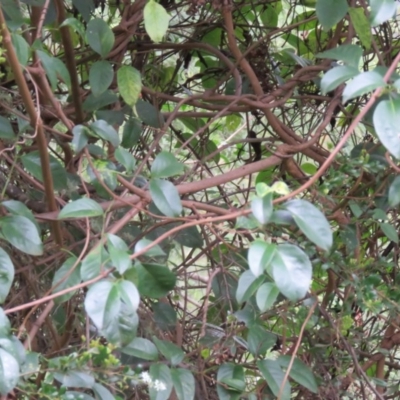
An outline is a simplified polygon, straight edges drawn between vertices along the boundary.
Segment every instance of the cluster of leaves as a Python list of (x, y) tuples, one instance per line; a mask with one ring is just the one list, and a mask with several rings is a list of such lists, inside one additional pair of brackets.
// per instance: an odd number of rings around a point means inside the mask
[(0, 87), (0, 180), (2, 184), (0, 230), (0, 394), (25, 399), (68, 398), (97, 399), (240, 399), (340, 398), (397, 397), (400, 365), (395, 361), (398, 343), (398, 206), (400, 202), (400, 173), (399, 99), (397, 3), (393, 0), (353, 1), (339, 0), (249, 2), (233, 1), (119, 1), (5, 0), (0, 4)]

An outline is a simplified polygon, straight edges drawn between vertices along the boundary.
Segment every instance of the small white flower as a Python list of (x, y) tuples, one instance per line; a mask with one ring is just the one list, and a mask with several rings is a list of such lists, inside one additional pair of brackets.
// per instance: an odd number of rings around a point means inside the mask
[(155, 380), (153, 386), (156, 391), (161, 391), (166, 390), (166, 386), (164, 382), (159, 380)]
[(148, 372), (143, 372), (142, 371), (141, 376), (140, 376), (144, 383), (149, 384), (151, 384), (152, 380)]

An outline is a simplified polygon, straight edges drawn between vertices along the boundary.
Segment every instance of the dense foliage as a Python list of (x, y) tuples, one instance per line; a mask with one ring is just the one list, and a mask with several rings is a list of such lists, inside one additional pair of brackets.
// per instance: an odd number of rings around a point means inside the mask
[(211, 0), (2, 0), (0, 8), (0, 174), (1, 189), (0, 243), (0, 392), (3, 399), (210, 399), (399, 399), (400, 293), (398, 215), (400, 197), (400, 74), (400, 31), (395, 0)]

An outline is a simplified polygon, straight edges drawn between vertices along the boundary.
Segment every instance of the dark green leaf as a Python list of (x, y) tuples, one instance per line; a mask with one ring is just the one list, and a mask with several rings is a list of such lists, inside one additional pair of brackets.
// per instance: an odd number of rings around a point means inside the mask
[(137, 264), (136, 268), (138, 273), (139, 282), (138, 287), (141, 296), (145, 296), (155, 298), (160, 298), (166, 295), (175, 287), (176, 279), (176, 275), (166, 267), (160, 265), (152, 264)]
[(179, 216), (182, 212), (182, 207), (181, 202), (178, 191), (174, 185), (170, 182), (165, 180), (159, 179), (151, 179), (149, 184), (151, 197), (153, 201), (159, 210), (165, 215), (171, 217), (175, 217)]
[(133, 67), (128, 65), (124, 65), (118, 69), (117, 74), (117, 82), (119, 91), (121, 96), (124, 100), (129, 106), (134, 106), (139, 98), (142, 88), (141, 75), (139, 71)]
[(153, 341), (156, 346), (161, 353), (172, 365), (173, 366), (175, 366), (182, 362), (183, 359), (185, 355), (181, 348), (177, 346), (173, 343), (168, 341), (158, 339), (157, 337), (153, 336)]
[(361, 96), (374, 90), (378, 88), (386, 86), (386, 84), (381, 74), (375, 71), (368, 71), (359, 74), (351, 81), (347, 85), (343, 92), (343, 102), (347, 102), (347, 101), (356, 97)]
[(85, 0), (84, 2), (80, 0), (72, 0), (72, 2), (74, 6), (79, 12), (82, 16), (86, 23), (87, 21), (88, 23), (91, 17), (91, 13), (94, 11), (95, 7), (93, 0)]
[(13, 216), (8, 216), (0, 218), (0, 230), (5, 240), (6, 240), (19, 250), (28, 254), (36, 256), (43, 254), (43, 245), (37, 229), (34, 223), (26, 217), (18, 215)]
[(93, 217), (103, 215), (103, 210), (99, 204), (93, 200), (88, 198), (83, 198), (76, 200), (69, 203), (62, 209), (58, 216), (58, 219), (75, 218), (89, 217)]
[(157, 109), (151, 104), (142, 100), (138, 100), (135, 106), (136, 111), (139, 118), (145, 124), (151, 126), (155, 128), (161, 128), (164, 124), (164, 119), (162, 115), (158, 109)]
[(184, 169), (183, 164), (177, 161), (173, 154), (163, 151), (158, 154), (153, 162), (151, 169), (151, 173), (153, 178), (167, 178), (182, 173), (183, 169)]
[(110, 90), (106, 90), (106, 91), (97, 97), (93, 95), (93, 93), (90, 94), (86, 99), (83, 104), (83, 109), (86, 111), (94, 111), (110, 105), (118, 101), (118, 97), (115, 93)]
[(193, 400), (195, 396), (195, 386), (196, 388), (194, 377), (190, 371), (186, 369), (179, 369), (171, 368), (171, 377), (174, 388), (177, 396), (179, 400)]
[[(244, 372), (242, 366), (236, 365), (229, 363), (227, 363), (220, 366), (218, 370), (217, 377), (217, 382), (223, 382), (227, 380), (233, 379), (245, 382), (245, 377)], [(218, 394), (220, 400), (236, 400), (240, 398), (241, 394), (236, 390), (229, 390), (222, 386), (218, 384), (217, 389)]]
[(349, 7), (349, 14), (354, 28), (364, 47), (369, 51), (371, 47), (372, 40), (371, 25), (367, 18), (363, 7), (355, 7), (357, 8)]
[[(76, 285), (80, 283), (81, 279), (80, 270), (80, 263), (76, 266), (77, 258), (74, 256), (67, 259), (57, 271), (55, 272), (51, 286), (56, 288), (52, 290), (54, 294), (60, 291)], [(77, 291), (72, 291), (54, 299), (56, 303), (60, 304), (70, 299)], [(72, 266), (74, 268), (72, 271)]]
[(310, 287), (312, 275), (312, 265), (307, 255), (299, 248), (290, 244), (283, 244), (278, 246), (277, 250), (272, 261), (272, 275), (275, 283), (281, 292), (290, 300), (296, 301), (305, 296)]
[(88, 388), (92, 388), (95, 382), (94, 377), (88, 373), (81, 371), (77, 371), (72, 370), (65, 373), (59, 372), (55, 372), (54, 375), (55, 379), (59, 381), (62, 385), (67, 387)]
[(239, 279), (236, 294), (236, 301), (240, 304), (248, 300), (257, 290), (264, 281), (265, 279), (264, 275), (259, 276), (258, 278), (254, 276), (252, 272), (249, 270), (242, 273)]
[(322, 0), (316, 2), (316, 11), (318, 19), (325, 30), (329, 30), (330, 29), (341, 20), (343, 19), (346, 14), (348, 10), (348, 4), (347, 0)]
[(168, 400), (172, 390), (172, 379), (169, 367), (167, 365), (158, 363), (156, 364), (153, 363), (150, 367), (150, 376), (153, 383), (158, 382), (158, 386), (163, 385), (162, 390), (154, 384), (150, 386), (149, 391), (150, 396), (150, 400)]
[[(151, 257), (165, 256), (165, 252), (163, 251), (159, 245), (152, 245), (154, 246), (144, 253), (146, 256)], [(145, 239), (141, 239), (136, 243), (135, 248), (135, 253), (139, 252), (140, 251), (144, 248), (154, 242), (151, 240)]]
[[(4, 303), (13, 282), (14, 276), (14, 266), (8, 254), (0, 247), (0, 303)], [(1, 333), (1, 327), (0, 330)]]
[(400, 99), (391, 99), (389, 100), (383, 100), (378, 103), (373, 114), (373, 121), (374, 127), (379, 138), (382, 143), (391, 154), (398, 159), (400, 159), (400, 138), (399, 134), (400, 118)]
[(176, 234), (173, 238), (176, 242), (183, 246), (185, 246), (191, 248), (202, 248), (204, 243), (203, 238), (199, 232), (198, 228), (194, 226), (189, 227), (178, 231)]
[(105, 121), (103, 120), (98, 120), (90, 124), (90, 128), (101, 138), (105, 140), (110, 142), (114, 147), (118, 147), (120, 143), (119, 135), (118, 134), (114, 128)]
[(400, 176), (397, 176), (392, 183), (389, 189), (388, 198), (389, 196), (389, 203), (391, 207), (394, 207), (400, 204)]
[(335, 48), (316, 54), (316, 58), (325, 58), (343, 61), (346, 64), (355, 68), (359, 68), (359, 63), (363, 53), (363, 50), (361, 46), (357, 45), (349, 44), (351, 45), (341, 45)]
[(60, 26), (60, 28), (64, 26), (69, 26), (83, 38), (85, 37), (85, 28), (82, 22), (75, 18), (71, 17), (67, 18), (66, 18)]
[(12, 127), (8, 119), (4, 118), (5, 117), (0, 116), (0, 138), (5, 139), (15, 139), (16, 136)]
[(39, 225), (37, 222), (32, 212), (26, 205), (19, 201), (13, 200), (6, 200), (1, 203), (11, 214), (15, 215), (19, 215), (27, 218), (34, 223), (38, 231), (39, 233), (40, 231)]
[(89, 73), (89, 82), (93, 95), (97, 97), (106, 91), (109, 87), (113, 80), (114, 74), (113, 68), (110, 62), (105, 60), (101, 60), (94, 63), (91, 67)]
[(389, 223), (380, 223), (380, 227), (382, 231), (388, 239), (398, 244), (399, 240), (398, 234), (397, 231), (393, 225)]
[(265, 355), (265, 353), (275, 345), (277, 341), (277, 336), (267, 331), (264, 326), (256, 325), (251, 325), (248, 332), (247, 339), (248, 348), (251, 353), (256, 357)]
[(22, 66), (26, 66), (28, 62), (30, 55), (30, 49), (28, 44), (22, 35), (14, 33), (11, 34), (11, 35), (13, 47), (14, 47), (19, 62)]
[(132, 154), (127, 150), (121, 147), (118, 147), (115, 152), (115, 157), (117, 161), (121, 163), (125, 168), (128, 173), (132, 172), (136, 164), (136, 160)]
[(121, 145), (125, 148), (130, 148), (134, 146), (139, 140), (143, 129), (141, 121), (140, 121), (136, 118), (131, 118), (126, 121), (126, 122), (123, 129), (123, 136), (122, 143)]
[[(267, 359), (267, 360), (258, 361), (257, 365), (266, 381), (269, 387), (275, 396), (277, 396), (279, 392), (281, 384), (283, 383), (284, 373), (282, 370), (278, 361), (274, 360)], [(280, 398), (282, 400), (290, 400), (291, 396), (291, 387), (288, 381), (285, 381), (284, 389)]]
[(153, 361), (158, 359), (158, 352), (156, 346), (148, 339), (136, 337), (132, 342), (120, 349), (124, 353), (141, 359)]
[(92, 49), (103, 57), (103, 58), (107, 56), (111, 50), (114, 44), (115, 39), (112, 31), (108, 24), (102, 19), (97, 18), (93, 19), (88, 23), (86, 32), (88, 44)]
[(88, 142), (90, 135), (90, 131), (86, 126), (82, 125), (75, 125), (73, 129), (72, 130), (73, 135), (72, 144), (74, 148), (77, 153), (81, 151), (88, 143)]
[(297, 199), (295, 200), (291, 200), (284, 204), (285, 208), (291, 213), (296, 223), (301, 230), (307, 237), (310, 240), (322, 249), (327, 250), (332, 246), (333, 240), (333, 235), (329, 223), (324, 215), (313, 205), (309, 202), (304, 200)]

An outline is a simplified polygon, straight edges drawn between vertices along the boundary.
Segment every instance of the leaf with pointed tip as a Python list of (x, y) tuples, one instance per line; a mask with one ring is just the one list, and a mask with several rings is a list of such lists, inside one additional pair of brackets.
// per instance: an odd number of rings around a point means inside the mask
[(152, 178), (149, 185), (151, 197), (157, 208), (165, 215), (171, 217), (175, 217), (179, 216), (182, 212), (182, 206), (180, 197), (176, 187), (170, 182), (162, 179)]
[(64, 206), (64, 207), (60, 212), (57, 219), (76, 218), (89, 217), (93, 217), (103, 215), (103, 209), (98, 203), (91, 199), (87, 198), (82, 198), (71, 202)]
[(146, 4), (143, 11), (144, 22), (146, 31), (152, 40), (156, 43), (158, 43), (162, 40), (168, 29), (170, 18), (167, 12), (164, 7), (160, 4), (153, 0), (149, 0)]
[(264, 225), (268, 223), (273, 211), (273, 206), (272, 202), (273, 194), (269, 193), (261, 198), (256, 198), (252, 201), (251, 205), (251, 209), (255, 217), (260, 223)]
[(173, 154), (168, 152), (164, 151), (158, 154), (155, 159), (152, 165), (151, 169), (151, 173), (153, 178), (166, 178), (174, 176), (182, 173), (184, 167), (181, 163), (177, 161)]
[(104, 20), (99, 18), (95, 18), (90, 21), (87, 26), (86, 32), (87, 40), (89, 45), (96, 53), (100, 54), (103, 58), (107, 56), (111, 50), (114, 44), (115, 38), (113, 33), (109, 25)]

